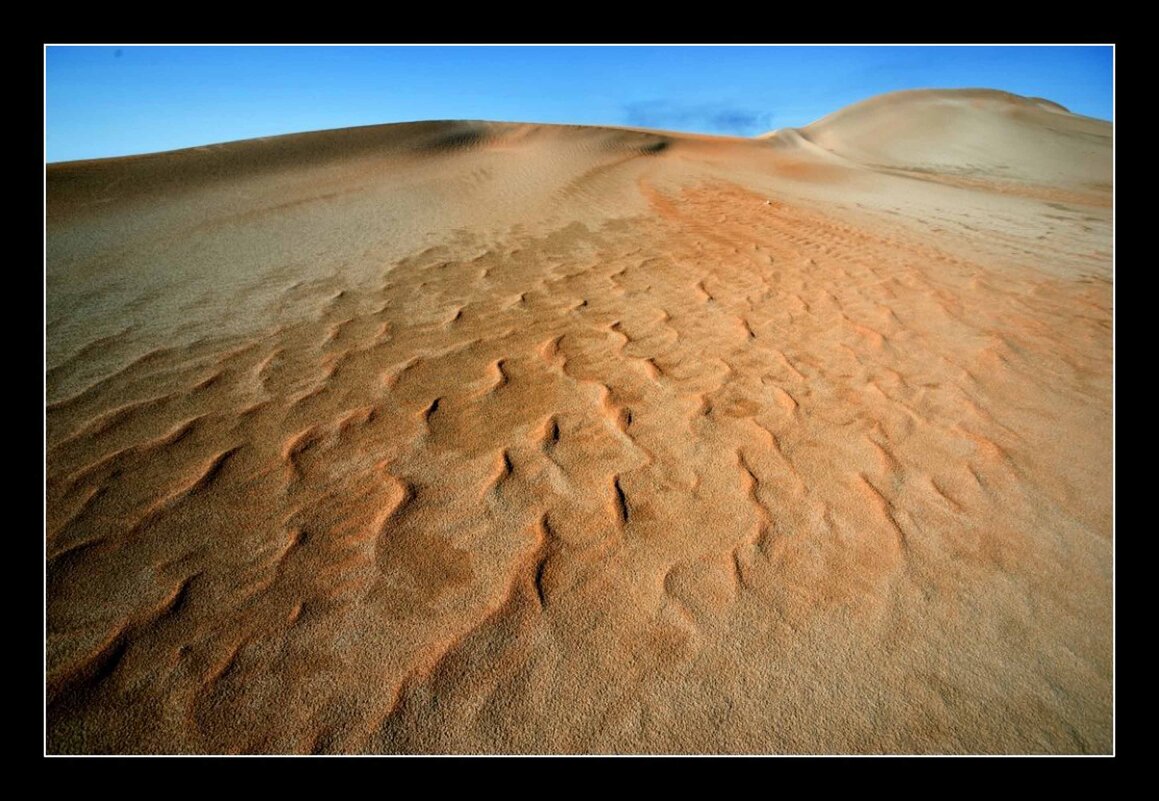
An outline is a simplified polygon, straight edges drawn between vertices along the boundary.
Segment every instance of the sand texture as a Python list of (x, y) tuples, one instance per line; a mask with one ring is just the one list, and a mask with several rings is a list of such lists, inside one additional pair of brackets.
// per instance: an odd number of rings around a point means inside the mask
[(813, 125), (749, 140), (606, 128), (455, 122), (390, 125), (255, 140), (146, 156), (47, 167), (46, 749), (53, 753), (1106, 753), (1112, 749), (1112, 126), (1040, 100), (981, 90), (896, 93), (847, 108)]

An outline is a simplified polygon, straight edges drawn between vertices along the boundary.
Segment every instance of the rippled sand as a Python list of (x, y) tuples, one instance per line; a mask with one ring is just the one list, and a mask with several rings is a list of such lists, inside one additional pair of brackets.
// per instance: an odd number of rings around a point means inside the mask
[(990, 92), (919, 92), (880, 97), (808, 127), (750, 141), (614, 129), (481, 123), (422, 123), (305, 134), (126, 159), (48, 167), (47, 365), (48, 752), (1104, 753), (1111, 751), (1111, 126), (1038, 101)]

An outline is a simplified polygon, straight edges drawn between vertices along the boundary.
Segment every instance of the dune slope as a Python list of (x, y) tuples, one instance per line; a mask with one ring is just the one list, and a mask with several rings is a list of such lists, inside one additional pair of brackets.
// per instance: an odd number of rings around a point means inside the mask
[(453, 122), (380, 126), (249, 141), (150, 156), (47, 167), (47, 748), (49, 752), (370, 753), (1105, 753), (1111, 750), (1111, 127), (1046, 103), (998, 93), (929, 91), (877, 97), (804, 128), (746, 140), (596, 128)]

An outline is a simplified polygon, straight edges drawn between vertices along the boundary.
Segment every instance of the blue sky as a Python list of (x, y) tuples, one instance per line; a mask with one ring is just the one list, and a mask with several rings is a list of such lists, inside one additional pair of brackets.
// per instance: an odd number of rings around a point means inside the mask
[(693, 132), (750, 136), (781, 127), (805, 125), (845, 105), (883, 92), (912, 88), (984, 87), (1049, 98), (1078, 113), (1105, 119), (1112, 118), (1112, 49), (1108, 47), (138, 47), (51, 47), (46, 48), (46, 157), (49, 162), (150, 152), (291, 132), (426, 119), (467, 119), (641, 126)]

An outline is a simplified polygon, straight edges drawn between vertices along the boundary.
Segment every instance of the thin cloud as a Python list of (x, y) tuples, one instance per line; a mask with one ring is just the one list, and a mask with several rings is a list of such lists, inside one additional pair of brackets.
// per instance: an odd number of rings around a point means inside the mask
[(689, 105), (661, 99), (628, 103), (623, 108), (625, 124), (632, 126), (748, 136), (771, 130), (773, 115), (766, 111), (724, 103), (700, 104)]

